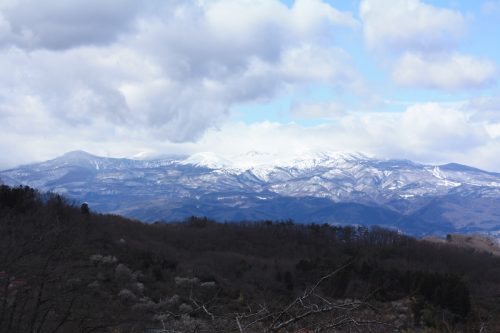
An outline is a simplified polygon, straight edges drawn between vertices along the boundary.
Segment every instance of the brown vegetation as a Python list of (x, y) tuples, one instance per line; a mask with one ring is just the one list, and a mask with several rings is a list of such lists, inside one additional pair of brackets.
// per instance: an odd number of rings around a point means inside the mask
[(493, 239), (489, 237), (483, 235), (475, 234), (448, 234), (446, 238), (432, 237), (426, 237), (424, 240), (431, 242), (451, 245), (489, 254), (500, 256), (500, 247), (498, 243)]
[(93, 214), (90, 209), (69, 204), (58, 195), (42, 195), (31, 189), (0, 186), (0, 332), (260, 332), (357, 331), (386, 332), (432, 328), (438, 331), (499, 331), (500, 258), (466, 249), (419, 241), (388, 230), (322, 225), (295, 225), (291, 221), (225, 224), (194, 217), (180, 223), (158, 223), (150, 225), (110, 215)]

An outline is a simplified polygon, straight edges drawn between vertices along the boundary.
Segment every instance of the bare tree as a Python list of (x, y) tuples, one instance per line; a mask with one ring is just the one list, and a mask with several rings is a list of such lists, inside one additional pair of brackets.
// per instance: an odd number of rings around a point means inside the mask
[[(395, 328), (390, 324), (378, 319), (376, 315), (377, 309), (367, 302), (371, 295), (362, 300), (336, 300), (326, 297), (320, 290), (323, 283), (349, 267), (352, 262), (348, 262), (321, 278), (313, 285), (305, 289), (303, 293), (284, 307), (272, 302), (259, 304), (253, 307), (249, 305), (247, 311), (240, 313), (217, 313), (217, 291), (210, 298), (200, 299), (196, 294), (198, 284), (194, 283), (189, 287), (189, 295), (186, 299), (190, 301), (190, 306), (184, 306), (190, 311), (164, 311), (156, 316), (162, 327), (154, 331), (159, 333), (188, 332), (237, 332), (241, 333), (258, 332), (326, 332), (343, 330), (356, 331), (360, 330), (372, 332), (379, 332)], [(199, 319), (186, 320), (191, 316)], [(185, 281), (192, 281), (195, 279), (184, 278)], [(198, 318), (205, 318), (204, 322)], [(366, 314), (371, 312), (371, 316)]]

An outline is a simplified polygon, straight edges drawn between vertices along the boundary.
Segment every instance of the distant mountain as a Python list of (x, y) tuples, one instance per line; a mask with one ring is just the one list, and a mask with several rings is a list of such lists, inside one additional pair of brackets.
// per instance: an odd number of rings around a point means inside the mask
[(9, 185), (29, 185), (44, 191), (58, 192), (78, 202), (87, 201), (93, 210), (120, 214), (148, 221), (181, 219), (193, 215), (202, 215), (224, 221), (275, 219), (292, 219), (301, 223), (375, 224), (396, 228), (409, 233), (419, 235), (453, 232), (475, 232), (500, 233), (500, 174), (485, 171), (458, 164), (424, 165), (405, 160), (383, 160), (356, 153), (333, 152), (313, 154), (285, 159), (269, 154), (250, 152), (228, 159), (209, 153), (200, 153), (188, 157), (176, 156), (145, 160), (98, 157), (79, 150), (49, 161), (24, 166), (0, 172), (0, 180)]

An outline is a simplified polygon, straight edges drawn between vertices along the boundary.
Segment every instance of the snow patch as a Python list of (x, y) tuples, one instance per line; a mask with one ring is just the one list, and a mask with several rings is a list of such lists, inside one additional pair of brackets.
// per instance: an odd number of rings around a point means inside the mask
[(212, 169), (218, 169), (232, 167), (232, 162), (211, 152), (203, 152), (192, 155), (184, 160), (180, 161), (180, 164), (187, 165), (193, 165), (199, 167), (204, 167)]

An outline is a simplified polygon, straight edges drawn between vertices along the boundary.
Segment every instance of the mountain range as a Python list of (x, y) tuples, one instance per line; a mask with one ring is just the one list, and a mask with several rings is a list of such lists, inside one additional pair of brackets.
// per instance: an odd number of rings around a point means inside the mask
[(189, 156), (167, 156), (146, 160), (100, 157), (81, 151), (74, 151), (49, 161), (22, 166), (0, 172), (1, 181), (10, 186), (27, 185), (43, 191), (57, 192), (78, 203), (87, 202), (93, 211), (119, 214), (149, 222), (180, 220), (190, 216), (205, 216), (222, 221), (267, 220), (293, 220), (300, 223), (324, 223), (335, 224), (380, 225), (418, 236), (433, 234), (438, 235), (452, 232), (500, 234), (500, 174), (485, 171), (459, 164), (425, 165), (406, 160), (379, 159), (359, 153), (325, 152), (285, 158), (258, 152), (249, 152), (230, 158), (224, 158), (212, 153), (200, 153)]

